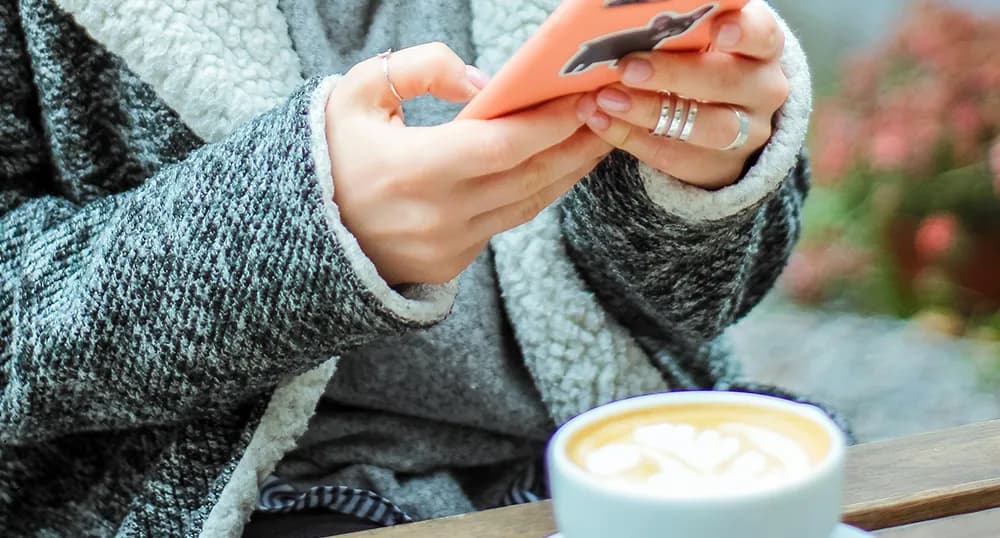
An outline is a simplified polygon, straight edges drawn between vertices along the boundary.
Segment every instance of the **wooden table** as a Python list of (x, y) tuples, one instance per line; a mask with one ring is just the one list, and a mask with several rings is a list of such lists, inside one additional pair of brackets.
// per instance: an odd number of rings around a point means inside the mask
[[(932, 433), (851, 447), (848, 454), (846, 478), (844, 521), (874, 532), (878, 538), (1000, 538), (1000, 419)], [(555, 531), (549, 502), (540, 502), (390, 528), (350, 534), (352, 538), (544, 538)]]

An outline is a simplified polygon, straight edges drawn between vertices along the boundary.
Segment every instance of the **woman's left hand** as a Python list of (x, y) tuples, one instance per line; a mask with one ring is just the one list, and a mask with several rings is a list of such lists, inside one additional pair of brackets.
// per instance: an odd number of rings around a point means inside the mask
[[(578, 114), (598, 136), (651, 166), (687, 183), (706, 188), (720, 188), (738, 181), (749, 157), (766, 144), (772, 133), (772, 118), (789, 96), (789, 83), (781, 68), (780, 60), (784, 47), (784, 34), (772, 13), (762, 0), (753, 0), (741, 11), (722, 15), (714, 21), (711, 51), (700, 53), (655, 52), (630, 55), (621, 62), (622, 82), (586, 96), (578, 104)], [(664, 99), (669, 99), (663, 92), (698, 101), (698, 111), (688, 142), (650, 134), (659, 122)], [(749, 119), (748, 140), (737, 149), (721, 150), (738, 140), (741, 124), (737, 109)]]

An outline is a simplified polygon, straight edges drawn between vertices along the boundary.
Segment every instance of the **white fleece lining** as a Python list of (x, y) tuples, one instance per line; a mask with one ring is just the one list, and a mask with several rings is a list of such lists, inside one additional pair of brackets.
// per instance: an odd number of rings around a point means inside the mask
[(429, 324), (442, 320), (450, 311), (458, 291), (458, 278), (444, 285), (420, 285), (407, 287), (404, 295), (392, 289), (379, 274), (375, 266), (362, 250), (356, 238), (343, 226), (338, 208), (334, 201), (334, 182), (332, 178), (331, 163), (326, 137), (325, 105), (340, 76), (331, 76), (322, 81), (314, 94), (309, 116), (312, 134), (311, 147), (326, 210), (327, 222), (357, 275), (365, 287), (375, 295), (376, 299), (397, 315), (408, 321), (423, 324)]
[[(599, 405), (630, 396), (667, 389), (662, 376), (629, 333), (606, 313), (580, 277), (565, 248), (557, 208), (546, 209), (532, 221), (491, 239), (498, 280), (504, 299), (503, 303), (523, 353), (526, 366), (553, 421), (559, 426), (577, 415)], [(478, 54), (477, 66), (493, 74), (537, 28), (558, 4), (560, 0), (522, 0), (503, 2), (491, 0), (472, 0), (473, 25), (472, 38)]]
[(720, 220), (753, 206), (779, 187), (796, 164), (805, 140), (812, 108), (812, 93), (811, 78), (805, 54), (800, 44), (786, 23), (775, 13), (777, 19), (786, 36), (786, 44), (781, 60), (783, 70), (790, 83), (790, 96), (776, 115), (775, 129), (771, 139), (761, 154), (758, 161), (739, 182), (714, 192), (691, 186), (640, 162), (639, 169), (647, 192), (651, 200), (670, 213), (692, 221)]
[[(194, 132), (207, 141), (218, 141), (247, 120), (275, 106), (301, 82), (299, 60), (292, 47), (286, 23), (274, 0), (256, 3), (233, 0), (55, 0), (95, 38), (116, 54), (168, 104)], [(627, 396), (665, 389), (664, 381), (635, 341), (604, 311), (576, 273), (563, 245), (556, 209), (546, 210), (534, 221), (492, 240), (504, 301), (531, 373), (553, 418), (559, 424), (596, 405)], [(316, 369), (287, 381), (275, 391), (243, 457), (203, 526), (201, 537), (240, 536), (258, 494), (260, 482), (303, 433), (319, 399), (337, 366), (334, 358)], [(797, 90), (809, 83), (804, 57), (796, 40), (790, 37), (782, 63), (793, 84), (793, 97), (778, 116), (779, 130), (751, 174), (738, 185), (712, 193), (666, 188), (669, 182), (655, 183), (649, 195), (664, 207), (681, 214), (703, 219), (732, 213), (771, 192), (791, 168), (802, 144), (811, 95), (802, 96)], [(408, 299), (389, 289), (342, 223), (333, 200), (322, 110), (316, 103), (333, 89), (337, 79), (331, 78), (317, 91), (311, 112), (313, 153), (331, 227), (365, 285), (399, 316), (414, 321), (435, 321), (446, 314), (454, 295), (454, 285), (415, 289)], [(559, 0), (473, 0), (473, 39), (479, 52), (479, 66), (494, 73), (555, 7)]]
[[(559, 425), (590, 408), (622, 398), (667, 389), (662, 376), (629, 333), (606, 313), (578, 274), (565, 249), (557, 209), (553, 207), (544, 211), (532, 221), (491, 239), (498, 280), (504, 299), (503, 303), (523, 353), (526, 366), (554, 422)], [(558, 4), (560, 0), (522, 0), (503, 2), (472, 0), (473, 26), (472, 38), (478, 54), (477, 66), (493, 74), (537, 28)]]
[[(246, 121), (278, 105), (302, 82), (299, 59), (292, 47), (287, 24), (275, 1), (247, 2), (236, 0), (117, 0), (56, 0), (91, 36), (124, 61), (197, 135), (210, 142), (220, 140)], [(319, 400), (336, 369), (336, 357), (316, 369), (286, 381), (274, 393), (248, 447), (204, 523), (200, 537), (239, 537), (256, 503), (260, 484), (303, 434)], [(338, 210), (333, 203), (329, 156), (325, 141), (325, 101), (337, 80), (333, 76), (315, 93), (310, 114), (313, 153), (329, 225), (364, 285), (400, 318), (421, 324), (439, 320), (449, 312), (457, 286), (416, 286), (407, 290), (411, 300), (393, 291), (378, 275), (354, 238), (340, 222)]]
[[(304, 434), (317, 404), (336, 369), (337, 358), (332, 358), (319, 367), (288, 381), (275, 391), (248, 447), (203, 526), (201, 538), (227, 537), (238, 538), (256, 503), (260, 485), (286, 453), (294, 448), (299, 437)], [(336, 206), (332, 202), (332, 183), (325, 131), (326, 120), (325, 115), (326, 101), (340, 77), (332, 76), (323, 81), (313, 94), (309, 114), (312, 153), (325, 203), (327, 220), (355, 270), (365, 285), (392, 311), (407, 320), (425, 323), (440, 320), (448, 313), (454, 300), (456, 285), (415, 287), (412, 293), (421, 294), (422, 299), (409, 300), (394, 292), (379, 276), (374, 266), (362, 252), (356, 240), (340, 222)]]
[(525, 363), (555, 423), (561, 425), (578, 414), (602, 404), (628, 397), (668, 389), (662, 376), (629, 333), (601, 308), (596, 298), (580, 278), (565, 249), (559, 222), (558, 208), (551, 207), (530, 222), (494, 238), (495, 263), (507, 313), (524, 356)]
[(276, 389), (260, 422), (219, 499), (207, 517), (200, 534), (200, 538), (211, 538), (224, 537), (239, 538), (242, 534), (244, 526), (256, 504), (259, 493), (259, 486), (274, 469), (281, 458), (295, 447), (300, 436), (304, 434), (318, 402), (335, 371), (338, 358), (332, 358), (317, 368), (287, 381)]
[[(559, 424), (597, 405), (629, 396), (667, 389), (661, 375), (628, 332), (607, 314), (579, 276), (564, 247), (557, 210), (551, 207), (531, 222), (494, 238), (491, 243), (505, 307), (524, 354), (525, 363), (554, 421)], [(784, 22), (778, 19), (789, 39), (781, 62), (793, 88), (791, 98), (777, 115), (777, 131), (748, 175), (739, 184), (714, 192), (692, 187), (643, 165), (642, 177), (651, 199), (666, 210), (689, 219), (719, 219), (751, 206), (779, 186), (793, 167), (804, 142), (811, 104), (811, 87), (804, 53)], [(494, 74), (558, 4), (560, 0), (519, 0), (503, 2), (472, 0), (473, 40), (478, 52), (477, 66)]]
[(302, 82), (299, 59), (293, 49), (286, 22), (275, 0), (256, 1), (232, 0), (55, 0), (93, 37), (118, 56), (170, 106), (195, 133), (209, 142), (217, 141), (251, 118), (270, 109), (286, 97)]

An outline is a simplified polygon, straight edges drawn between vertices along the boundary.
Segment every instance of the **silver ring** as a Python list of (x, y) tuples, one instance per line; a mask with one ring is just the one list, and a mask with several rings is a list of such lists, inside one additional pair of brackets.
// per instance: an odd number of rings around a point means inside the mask
[(391, 77), (390, 70), (389, 60), (394, 50), (390, 48), (384, 52), (378, 54), (378, 58), (382, 59), (383, 69), (386, 81), (392, 93), (400, 103), (404, 102), (404, 98), (400, 94), (394, 84)]
[(664, 93), (661, 97), (661, 106), (660, 115), (656, 126), (651, 132), (652, 135), (661, 137), (666, 135), (666, 133), (673, 120), (675, 113), (675, 97)]
[(721, 149), (721, 151), (733, 151), (741, 148), (749, 141), (750, 127), (750, 121), (748, 115), (744, 112), (736, 107), (730, 105), (730, 108), (736, 115), (739, 125), (739, 130), (733, 142), (727, 146)]
[(673, 121), (667, 133), (666, 137), (676, 139), (680, 134), (688, 116), (691, 102), (685, 99), (678, 97), (676, 108), (676, 113), (673, 119)]
[(687, 142), (691, 136), (698, 114), (698, 105), (697, 101), (689, 100), (690, 106), (682, 131), (678, 140), (682, 142)]

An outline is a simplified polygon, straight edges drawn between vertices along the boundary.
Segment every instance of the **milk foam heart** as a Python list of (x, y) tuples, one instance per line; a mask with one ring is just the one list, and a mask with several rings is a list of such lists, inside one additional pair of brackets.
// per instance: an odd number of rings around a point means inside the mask
[(665, 422), (635, 427), (629, 438), (602, 446), (587, 455), (584, 468), (593, 474), (629, 483), (634, 486), (665, 492), (700, 494), (731, 492), (741, 489), (758, 489), (765, 485), (776, 486), (800, 476), (809, 470), (809, 458), (804, 448), (791, 438), (762, 427), (734, 422), (721, 424), (714, 428), (699, 429), (690, 424)]
[(712, 496), (779, 487), (806, 475), (828, 449), (825, 435), (790, 415), (743, 406), (715, 406), (711, 408), (684, 406), (673, 407), (617, 416), (583, 429), (569, 445), (569, 455), (581, 468), (609, 484), (629, 489), (675, 496)]

